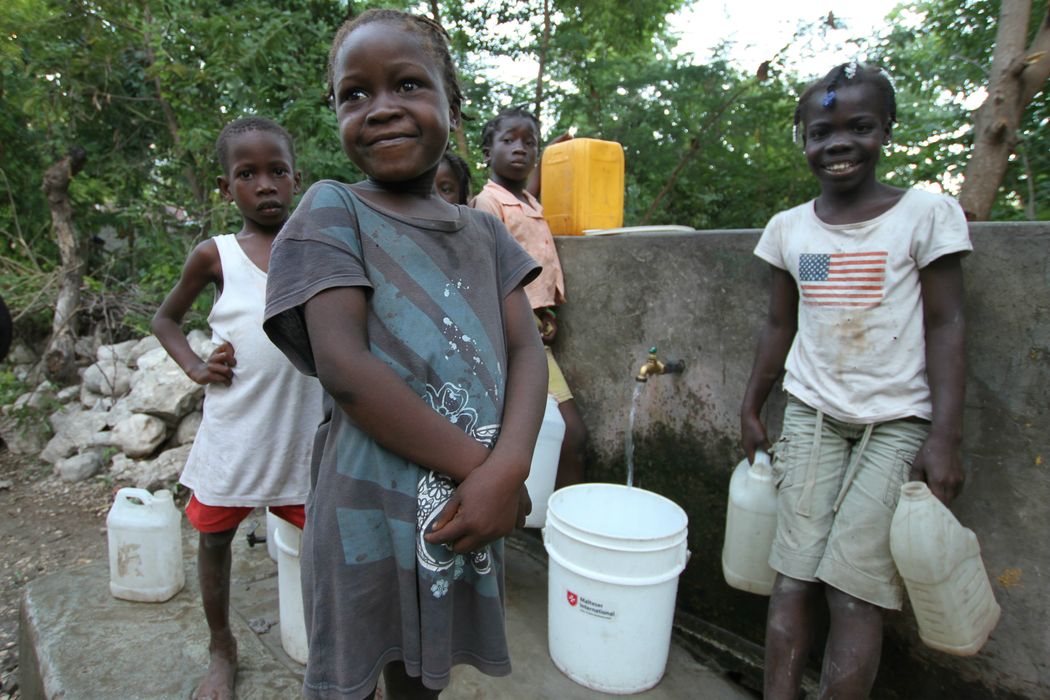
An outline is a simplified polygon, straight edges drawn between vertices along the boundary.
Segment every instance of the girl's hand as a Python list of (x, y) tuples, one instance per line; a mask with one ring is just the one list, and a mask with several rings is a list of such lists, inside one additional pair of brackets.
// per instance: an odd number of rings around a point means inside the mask
[(520, 528), (524, 527), (527, 516), (532, 512), (533, 505), (526, 486), (522, 483), (518, 497), (518, 507), (516, 527)]
[(766, 430), (758, 415), (754, 413), (741, 413), (741, 443), (749, 462), (753, 463), (756, 450), (760, 449), (768, 452), (770, 446)]
[(207, 361), (202, 361), (188, 371), (187, 376), (198, 384), (203, 385), (215, 383), (221, 383), (229, 387), (233, 378), (233, 368), (237, 365), (233, 346), (228, 342), (224, 342), (213, 351)]
[(539, 327), (541, 339), (544, 345), (551, 345), (558, 330), (556, 314), (551, 307), (536, 310), (536, 315), (540, 322)]
[(957, 443), (931, 432), (917, 454), (909, 476), (909, 480), (926, 482), (932, 493), (947, 506), (961, 493), (965, 479), (965, 474), (962, 464)]
[(490, 459), (470, 473), (453, 494), (425, 537), (426, 541), (436, 544), (445, 543), (451, 545), (454, 551), (461, 554), (473, 551), (510, 533), (523, 518), (520, 514), (522, 484), (506, 477), (507, 470)]

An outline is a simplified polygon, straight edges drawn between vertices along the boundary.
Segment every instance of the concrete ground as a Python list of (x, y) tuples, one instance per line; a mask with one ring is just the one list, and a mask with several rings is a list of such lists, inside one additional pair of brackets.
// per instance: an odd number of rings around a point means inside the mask
[[(108, 569), (104, 561), (38, 578), (27, 586), (22, 601), (20, 639), (21, 693), (25, 700), (40, 698), (72, 700), (186, 700), (207, 663), (207, 635), (196, 579), (196, 534), (185, 533), (186, 588), (166, 603), (133, 603), (114, 599), (108, 592)], [(456, 667), (451, 687), (442, 694), (443, 700), (520, 699), (588, 700), (613, 697), (576, 684), (556, 669), (547, 652), (547, 575), (542, 549), (534, 539), (517, 535), (507, 542), (508, 626), (514, 673), (508, 678), (490, 678), (469, 667)], [(244, 523), (235, 545), (231, 599), (233, 625), (240, 652), (237, 697), (264, 700), (300, 697), (302, 667), (288, 657), (281, 648), (277, 595), (277, 565), (268, 557), (265, 545), (248, 548), (245, 535), (256, 524), (260, 535), (265, 533), (264, 517), (254, 516)], [(702, 698), (706, 700), (750, 700), (756, 696), (698, 663), (687, 651), (673, 643), (666, 674), (657, 687), (635, 696), (647, 700)]]

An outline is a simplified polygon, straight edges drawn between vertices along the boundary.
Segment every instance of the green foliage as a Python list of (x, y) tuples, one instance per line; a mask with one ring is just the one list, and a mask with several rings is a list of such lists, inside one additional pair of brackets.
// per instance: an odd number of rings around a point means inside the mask
[[(449, 31), (466, 99), (464, 146), (478, 186), (484, 182), (479, 137), (483, 122), (507, 104), (535, 104), (536, 83), (512, 84), (492, 66), (543, 58), (543, 116), (548, 139), (575, 126), (578, 135), (619, 141), (626, 152), (626, 223), (688, 224), (699, 228), (760, 227), (774, 212), (813, 197), (817, 188), (791, 135), (792, 114), (801, 83), (791, 66), (775, 60), (761, 81), (718, 57), (701, 66), (674, 51), (665, 20), (690, 0), (548, 2), (551, 33), (544, 38), (544, 0), (433, 0), (429, 3), (325, 0), (145, 0), (7, 0), (0, 4), (0, 245), (0, 280), (24, 338), (46, 334), (57, 281), (58, 254), (40, 184), (43, 171), (76, 145), (87, 151), (87, 167), (72, 180), (70, 191), (86, 261), (82, 324), (101, 328), (114, 340), (147, 331), (151, 314), (177, 280), (187, 253), (206, 235), (236, 230), (241, 219), (215, 191), (214, 139), (225, 122), (242, 115), (261, 114), (277, 119), (296, 137), (298, 162), (306, 184), (324, 178), (352, 181), (360, 177), (339, 147), (335, 117), (326, 100), (327, 53), (336, 28), (352, 13), (377, 5), (437, 14)], [(957, 182), (968, 155), (970, 118), (962, 103), (985, 85), (999, 1), (919, 0), (899, 10), (868, 50), (898, 79), (900, 109), (895, 141), (902, 144), (885, 165), (885, 176), (902, 186), (921, 181)], [(1025, 117), (1018, 157), (1007, 175), (996, 217), (1050, 216), (1050, 153), (1047, 100), (1037, 98)], [(203, 326), (210, 301), (204, 294), (186, 320), (192, 326)], [(794, 40), (802, 47), (819, 31), (812, 27)], [(1046, 0), (1035, 1), (1032, 16), (1045, 12)], [(914, 17), (921, 17), (922, 31), (914, 31)]]
[(2, 421), (13, 421), (18, 428), (23, 429), (32, 425), (38, 425), (43, 426), (47, 435), (51, 435), (51, 429), (47, 417), (60, 407), (59, 402), (49, 395), (38, 399), (31, 405), (27, 403), (17, 407), (13, 405), (19, 397), (34, 389), (24, 381), (16, 377), (10, 369), (0, 370), (0, 406), (3, 410)]
[[(887, 68), (897, 83), (899, 124), (895, 130), (895, 141), (915, 147), (894, 149), (894, 173), (905, 181), (942, 182), (950, 193), (956, 193), (969, 156), (973, 137), (970, 110), (978, 105), (988, 81), (1001, 0), (921, 0), (900, 5), (891, 16), (891, 28), (871, 47), (872, 57)], [(1036, 97), (1023, 116), (1017, 155), (1012, 158), (991, 216), (993, 220), (1050, 219), (1050, 132), (1046, 129), (1050, 108), (1045, 97)], [(1041, 17), (1046, 17), (1047, 0), (1032, 2), (1030, 35), (1034, 35)]]
[(0, 371), (0, 406), (8, 406), (14, 402), (18, 397), (30, 390), (30, 387), (23, 381), (19, 379), (9, 370)]
[[(214, 140), (225, 122), (245, 114), (266, 114), (284, 124), (297, 138), (299, 165), (306, 179), (353, 177), (335, 139), (334, 117), (325, 100), (324, 74), (328, 45), (346, 10), (335, 0), (278, 0), (249, 4), (200, 0), (153, 0), (145, 3), (122, 0), (18, 0), (0, 6), (0, 26), (13, 28), (0, 38), (0, 214), (0, 279), (30, 283), (13, 285), (12, 308), (21, 315), (19, 332), (26, 335), (25, 322), (37, 313), (34, 300), (47, 310), (53, 297), (58, 253), (50, 234), (50, 213), (39, 188), (43, 171), (75, 145), (87, 151), (87, 166), (71, 183), (70, 194), (88, 268), (84, 294), (90, 313), (81, 320), (90, 326), (104, 321), (114, 340), (131, 332), (146, 332), (153, 311), (177, 279), (187, 252), (204, 236), (235, 229), (240, 217), (220, 200), (214, 186), (217, 165), (213, 153)], [(202, 325), (209, 300), (199, 300), (189, 325)], [(122, 245), (101, 247), (94, 235), (104, 232)]]

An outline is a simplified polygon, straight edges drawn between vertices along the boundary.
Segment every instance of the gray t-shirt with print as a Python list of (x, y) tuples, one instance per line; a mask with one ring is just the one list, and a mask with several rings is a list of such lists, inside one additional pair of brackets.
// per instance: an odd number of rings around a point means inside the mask
[[(371, 692), (385, 663), (401, 659), (410, 675), (420, 675), (428, 688), (446, 687), (452, 665), (466, 662), (493, 676), (511, 672), (504, 625), (503, 544), (501, 540), (468, 555), (456, 555), (447, 547), (428, 544), (421, 538), (456, 486), (447, 477), (421, 468), (379, 446), (326, 396), (325, 417), (315, 443), (311, 489), (302, 544), (303, 593), (310, 651), (303, 691), (308, 698), (363, 698)], [(269, 271), (264, 328), (275, 344), (306, 374), (316, 374), (303, 313), (305, 302), (325, 289), (348, 286), (366, 287), (368, 303), (367, 329), (371, 352), (390, 366), (423, 401), (479, 441), (491, 447), (499, 434), (506, 383), (507, 355), (502, 313), (505, 296), (537, 275), (538, 267), (494, 217), (461, 206), (455, 223), (407, 218), (365, 202), (341, 182), (321, 181), (310, 188), (274, 243)]]

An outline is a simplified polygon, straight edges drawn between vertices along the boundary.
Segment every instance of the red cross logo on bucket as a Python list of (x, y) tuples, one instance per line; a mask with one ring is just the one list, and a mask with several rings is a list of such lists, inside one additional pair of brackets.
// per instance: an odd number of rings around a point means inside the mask
[(566, 594), (567, 600), (570, 606), (577, 606), (578, 598), (577, 594), (567, 590)]

